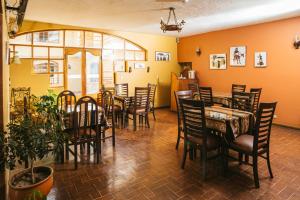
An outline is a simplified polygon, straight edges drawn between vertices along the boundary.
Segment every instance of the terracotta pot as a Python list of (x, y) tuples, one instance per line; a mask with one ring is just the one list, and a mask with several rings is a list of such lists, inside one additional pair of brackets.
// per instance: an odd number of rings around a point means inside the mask
[(10, 200), (22, 200), (26, 199), (35, 191), (41, 192), (44, 196), (47, 196), (51, 189), (53, 184), (53, 169), (50, 167), (42, 166), (38, 166), (40, 167), (34, 167), (34, 171), (37, 172), (44, 172), (50, 175), (45, 178), (45, 179), (35, 184), (22, 187), (17, 187), (12, 185), (12, 184), (16, 178), (21, 177), (26, 173), (27, 173), (31, 170), (30, 169), (26, 169), (12, 176), (10, 180), (9, 181), (9, 194)]

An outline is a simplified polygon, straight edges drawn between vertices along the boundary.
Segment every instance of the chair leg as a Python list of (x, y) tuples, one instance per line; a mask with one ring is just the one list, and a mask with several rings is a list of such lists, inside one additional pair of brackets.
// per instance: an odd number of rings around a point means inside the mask
[(239, 165), (243, 164), (242, 163), (243, 158), (243, 154), (239, 152), (239, 156), (238, 161), (239, 159)]
[(268, 170), (271, 178), (273, 178), (273, 174), (271, 168), (270, 158), (269, 151), (267, 153), (267, 160)]
[(136, 114), (134, 112), (133, 117), (134, 132), (135, 130), (136, 132)]
[(147, 127), (150, 128), (149, 119), (148, 113), (146, 113), (145, 116), (145, 122), (147, 123)]
[(75, 170), (77, 170), (78, 166), (78, 162), (77, 164), (78, 160), (77, 149), (77, 143), (75, 143), (74, 146), (74, 156)]
[(65, 147), (66, 160), (69, 160), (69, 144), (68, 143), (70, 142), (66, 141), (65, 146)]
[(184, 148), (182, 161), (181, 166), (182, 170), (183, 168), (184, 170), (185, 164), (187, 153), (187, 144), (188, 143), (184, 142)]
[(257, 156), (253, 156), (253, 171), (254, 177), (255, 187), (258, 188), (259, 188), (259, 180), (258, 173), (257, 160)]
[(96, 141), (96, 161), (98, 165), (99, 163), (99, 154), (101, 154), (101, 142), (99, 138), (97, 138)]
[(178, 133), (176, 145), (176, 149), (177, 151), (179, 146), (180, 140), (181, 136), (180, 138), (181, 134), (181, 131), (179, 126), (178, 128)]
[(105, 131), (103, 127), (102, 138), (104, 143), (105, 141)]
[(201, 152), (202, 152), (201, 158), (202, 156), (202, 177), (204, 181), (206, 178), (206, 170), (207, 172), (206, 167), (207, 157), (207, 153), (205, 149), (203, 147)]
[(154, 120), (156, 121), (155, 110), (154, 106), (152, 112)]
[(249, 155), (245, 155), (245, 162), (248, 163), (249, 163)]
[(194, 146), (190, 144), (189, 147), (188, 151), (189, 153), (189, 158), (190, 160), (194, 160), (194, 149), (195, 147)]

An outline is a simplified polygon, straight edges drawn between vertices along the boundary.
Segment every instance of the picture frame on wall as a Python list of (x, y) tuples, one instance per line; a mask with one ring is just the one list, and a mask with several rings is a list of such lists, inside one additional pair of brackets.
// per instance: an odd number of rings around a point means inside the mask
[(166, 52), (156, 51), (155, 54), (155, 60), (158, 61), (170, 61), (171, 57), (171, 53), (170, 52)]
[(267, 66), (267, 53), (264, 51), (260, 51), (262, 52), (255, 52), (254, 58), (255, 66), (255, 67), (260, 68), (268, 67)]
[(227, 66), (226, 65), (226, 54), (210, 54), (210, 69), (215, 70), (226, 70)]
[(134, 64), (134, 68), (137, 69), (144, 69), (145, 67), (145, 63), (141, 62), (135, 62)]
[(246, 64), (246, 46), (233, 46), (235, 47), (230, 47), (230, 66), (245, 66)]

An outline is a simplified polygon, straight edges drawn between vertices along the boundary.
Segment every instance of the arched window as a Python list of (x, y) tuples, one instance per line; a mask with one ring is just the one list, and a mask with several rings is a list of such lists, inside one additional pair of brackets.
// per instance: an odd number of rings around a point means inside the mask
[[(114, 84), (114, 72), (119, 71), (125, 71), (125, 65), (126, 61), (146, 61), (146, 50), (140, 46), (132, 42), (120, 37), (104, 33), (84, 30), (65, 30), (44, 30), (24, 33), (19, 35), (15, 38), (10, 40), (10, 47), (20, 58), (27, 59), (32, 59), (32, 73), (37, 74), (49, 74), (49, 81), (50, 87), (63, 87), (68, 88), (68, 84), (72, 84), (72, 77), (79, 77), (82, 82), (81, 86), (75, 86), (79, 88), (77, 93), (87, 94), (97, 92), (101, 85), (110, 86)], [(79, 55), (78, 60), (82, 64), (69, 63), (67, 58), (69, 54), (74, 54)], [(77, 75), (68, 74), (68, 70), (74, 72), (74, 67), (82, 66)], [(71, 62), (76, 62), (74, 55)]]

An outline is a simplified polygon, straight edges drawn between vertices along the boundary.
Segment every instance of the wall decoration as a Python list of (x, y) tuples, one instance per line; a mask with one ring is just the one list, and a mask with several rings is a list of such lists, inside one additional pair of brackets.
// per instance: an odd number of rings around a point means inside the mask
[(155, 57), (156, 61), (170, 61), (171, 57), (170, 59), (171, 53), (167, 52), (155, 52)]
[(235, 47), (230, 47), (230, 65), (233, 66), (245, 66), (246, 64), (246, 47), (244, 46), (239, 46)]
[(265, 52), (255, 52), (255, 67), (266, 67), (267, 65), (267, 53)]
[(226, 69), (226, 54), (211, 54), (210, 57), (210, 69), (222, 69), (222, 70)]
[(134, 68), (137, 69), (144, 69), (145, 67), (145, 63), (139, 62), (137, 62), (134, 64)]
[(114, 61), (114, 71), (119, 72), (125, 72), (125, 62), (123, 61)]

